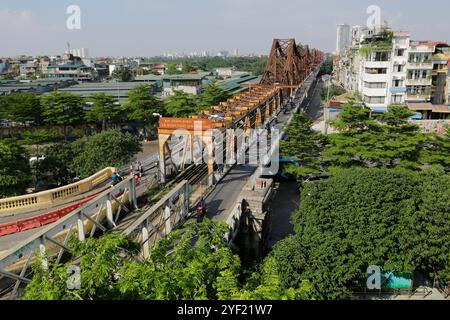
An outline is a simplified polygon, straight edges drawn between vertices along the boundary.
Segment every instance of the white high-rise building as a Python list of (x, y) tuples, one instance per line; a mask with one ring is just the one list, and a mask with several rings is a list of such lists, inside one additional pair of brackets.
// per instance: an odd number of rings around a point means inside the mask
[(340, 54), (345, 53), (347, 47), (351, 42), (351, 29), (349, 25), (345, 24), (339, 24), (337, 27), (337, 33), (336, 50), (336, 54)]
[(84, 58), (88, 58), (89, 56), (88, 49), (86, 48), (76, 48), (74, 49), (70, 49), (70, 52), (68, 52), (74, 56), (79, 57), (83, 59)]

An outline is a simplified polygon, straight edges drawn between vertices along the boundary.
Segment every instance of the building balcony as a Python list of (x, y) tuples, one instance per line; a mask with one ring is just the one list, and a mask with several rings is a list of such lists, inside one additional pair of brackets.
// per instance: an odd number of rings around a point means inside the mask
[(413, 85), (420, 86), (431, 86), (432, 82), (432, 79), (430, 78), (420, 78), (418, 79), (406, 79), (406, 85), (411, 86), (415, 86)]
[(430, 101), (431, 99), (431, 93), (416, 94), (408, 93), (407, 92), (405, 99), (406, 102), (415, 102)]
[(391, 66), (391, 62), (389, 61), (367, 61), (364, 63), (364, 67), (367, 68), (385, 68), (389, 69)]
[(406, 87), (391, 87), (390, 90), (391, 93), (395, 94), (406, 93), (407, 89)]
[(430, 61), (418, 62), (408, 62), (407, 64), (407, 68), (410, 69), (433, 69), (433, 64), (431, 60)]
[(434, 47), (425, 45), (415, 45), (411, 44), (409, 50), (410, 53), (434, 53)]
[(387, 89), (385, 88), (371, 88), (363, 87), (362, 93), (364, 96), (375, 97), (386, 96), (387, 93)]
[(393, 72), (392, 75), (392, 79), (395, 80), (404, 80), (406, 79), (406, 75), (405, 72)]
[(374, 74), (364, 73), (362, 79), (363, 81), (368, 82), (387, 82), (389, 78), (387, 74)]

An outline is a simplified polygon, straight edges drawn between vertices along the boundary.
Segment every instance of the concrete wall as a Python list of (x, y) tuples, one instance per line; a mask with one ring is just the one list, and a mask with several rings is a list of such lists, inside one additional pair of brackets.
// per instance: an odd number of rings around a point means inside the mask
[(115, 168), (107, 168), (92, 176), (76, 183), (59, 188), (28, 195), (21, 196), (3, 199), (0, 199), (0, 216), (11, 215), (18, 211), (34, 210), (47, 207), (50, 208), (54, 206), (58, 203), (61, 204), (61, 201), (69, 199), (74, 196), (82, 194), (92, 190), (112, 177)]

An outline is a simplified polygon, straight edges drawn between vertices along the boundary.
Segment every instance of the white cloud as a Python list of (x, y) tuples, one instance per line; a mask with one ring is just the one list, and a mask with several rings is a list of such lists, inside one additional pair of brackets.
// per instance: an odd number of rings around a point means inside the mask
[(10, 30), (30, 29), (30, 27), (33, 23), (33, 16), (31, 12), (27, 10), (19, 11), (14, 11), (6, 9), (0, 9), (0, 28)]

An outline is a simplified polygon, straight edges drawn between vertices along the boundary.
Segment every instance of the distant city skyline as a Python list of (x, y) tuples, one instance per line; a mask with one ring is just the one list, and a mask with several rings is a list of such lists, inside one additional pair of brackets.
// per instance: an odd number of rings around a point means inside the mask
[[(240, 55), (268, 53), (273, 38), (292, 38), (326, 52), (334, 52), (336, 43), (336, 25), (343, 23), (351, 25), (365, 24), (368, 16), (365, 11), (369, 5), (376, 4), (381, 8), (382, 21), (387, 21), (392, 29), (410, 31), (415, 40), (449, 40), (450, 21), (447, 16), (450, 8), (450, 3), (434, 0), (425, 2), (401, 0), (397, 1), (349, 0), (345, 1), (321, 0), (312, 2), (303, 0), (206, 0), (188, 1), (176, 0), (158, 1), (120, 0), (105, 2), (84, 0), (64, 1), (1, 0), (0, 9), (0, 27), (4, 32), (0, 49), (0, 56), (31, 55), (50, 55), (61, 54), (67, 50), (67, 41), (75, 48), (88, 48), (91, 57), (112, 56), (158, 56), (170, 52), (230, 51), (231, 56), (236, 47)], [(81, 9), (81, 30), (69, 30), (65, 24), (70, 15), (65, 12), (69, 5), (78, 5)], [(430, 8), (440, 8), (431, 14)]]

